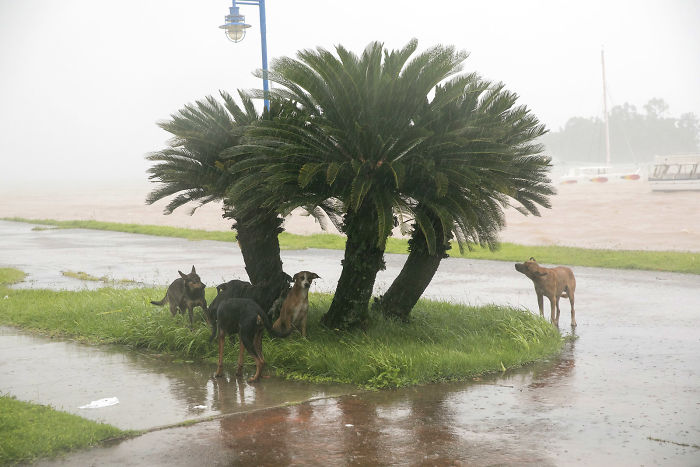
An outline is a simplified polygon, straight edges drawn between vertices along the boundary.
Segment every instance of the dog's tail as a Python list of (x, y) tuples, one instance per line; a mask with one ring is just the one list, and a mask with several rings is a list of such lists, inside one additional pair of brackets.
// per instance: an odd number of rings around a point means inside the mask
[(217, 322), (213, 320), (211, 323), (212, 331), (209, 341), (212, 342), (217, 336), (218, 338), (218, 327)]
[(164, 305), (167, 301), (168, 296), (167, 294), (167, 292), (165, 296), (161, 301), (151, 301), (150, 303), (154, 305), (158, 305), (160, 306)]
[[(209, 314), (210, 321), (209, 324), (210, 324), (212, 328), (212, 332), (209, 340), (211, 343), (214, 339), (214, 338), (218, 337), (219, 330), (218, 325), (218, 319), (217, 310), (213, 310), (213, 314), (211, 311), (207, 312), (212, 314)], [(208, 309), (211, 310), (211, 307)]]
[(270, 319), (263, 310), (258, 311), (258, 315), (263, 324), (269, 333), (273, 336), (283, 338), (288, 337), (292, 333), (293, 329), (291, 328), (280, 331), (273, 326)]

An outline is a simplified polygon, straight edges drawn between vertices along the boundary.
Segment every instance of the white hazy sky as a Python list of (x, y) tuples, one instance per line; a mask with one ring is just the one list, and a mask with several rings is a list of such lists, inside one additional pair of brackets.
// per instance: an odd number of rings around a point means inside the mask
[[(62, 180), (146, 179), (144, 154), (163, 147), (169, 135), (155, 125), (185, 104), (220, 91), (261, 87), (251, 71), (261, 66), (258, 9), (250, 5), (240, 9), (252, 26), (243, 42), (236, 44), (227, 41), (218, 26), (223, 24), (231, 0), (0, 0), (0, 184)], [(359, 53), (370, 41), (379, 40), (391, 48), (403, 46), (414, 36), (422, 49), (442, 42), (470, 52), (464, 71), (477, 71), (487, 78), (502, 81), (552, 130), (558, 130), (571, 116), (600, 116), (602, 111), (600, 49), (605, 48), (608, 84), (613, 106), (627, 102), (641, 108), (650, 98), (661, 97), (669, 104), (672, 117), (691, 111), (700, 117), (700, 0), (589, 0), (576, 2), (561, 0), (429, 1), (357, 0), (352, 2), (324, 0), (267, 0), (268, 57), (293, 56), (299, 49), (340, 44)]]

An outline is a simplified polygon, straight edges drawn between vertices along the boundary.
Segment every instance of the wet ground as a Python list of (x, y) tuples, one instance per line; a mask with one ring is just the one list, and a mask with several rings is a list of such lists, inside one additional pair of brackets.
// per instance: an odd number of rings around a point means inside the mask
[[(412, 389), (366, 393), (335, 385), (323, 386), (294, 383), (268, 378), (253, 386), (231, 377), (216, 381), (213, 365), (177, 362), (161, 357), (35, 337), (5, 328), (0, 333), (0, 391), (126, 428), (157, 428), (187, 420), (207, 420), (190, 426), (159, 429), (131, 440), (86, 451), (41, 464), (88, 465), (252, 465), (365, 465), (369, 464), (430, 465), (700, 465), (700, 276), (577, 267), (577, 337), (557, 359), (470, 383), (430, 385)], [(207, 285), (245, 276), (241, 257), (235, 245), (81, 230), (34, 230), (27, 224), (0, 222), (0, 266), (16, 267), (30, 273), (25, 287), (77, 288), (97, 286), (61, 276), (60, 270), (85, 271), (92, 275), (135, 280), (147, 284), (165, 284), (194, 263)], [(426, 296), (473, 304), (496, 303), (537, 309), (531, 283), (508, 263), (449, 259), (444, 261)], [(286, 272), (309, 269), (322, 276), (315, 290), (331, 291), (340, 273), (341, 251), (310, 250), (282, 252)], [(387, 269), (378, 277), (377, 292), (386, 289), (401, 267), (404, 256), (387, 255)], [(90, 411), (76, 408), (102, 397), (119, 397), (120, 404)], [(568, 303), (562, 307), (562, 331), (569, 327)]]

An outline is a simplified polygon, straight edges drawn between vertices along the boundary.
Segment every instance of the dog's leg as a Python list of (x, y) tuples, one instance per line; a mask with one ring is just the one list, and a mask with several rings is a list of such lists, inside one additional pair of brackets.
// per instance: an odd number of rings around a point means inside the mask
[(571, 307), (571, 327), (576, 327), (577, 325), (575, 318), (574, 299), (574, 295), (573, 291), (569, 290), (568, 294)]
[(301, 329), (302, 337), (305, 338), (306, 338), (306, 330), (307, 320), (307, 316), (305, 315), (301, 322)]
[(258, 356), (263, 363), (264, 365), (264, 359), (262, 351), (262, 346), (263, 330), (259, 329), (256, 333), (254, 341), (255, 350)]
[(556, 316), (557, 324), (560, 316), (560, 297), (556, 297), (556, 309), (557, 311)]
[(239, 335), (239, 354), (237, 366), (236, 376), (242, 376), (243, 368), (244, 352), (245, 350), (242, 337), (240, 333)]
[(218, 339), (218, 360), (217, 371), (215, 375), (217, 377), (221, 377), (223, 372), (223, 356), (225, 340), (225, 333), (219, 328)]
[(262, 369), (264, 365), (264, 361), (256, 355), (253, 355), (254, 358), (256, 363), (256, 371), (255, 375), (248, 380), (250, 383), (258, 381), (260, 377)]
[(188, 308), (188, 312), (190, 324), (190, 328), (192, 328), (193, 324), (193, 310), (194, 306), (189, 306)]
[[(260, 354), (258, 354), (258, 350), (256, 345), (256, 341), (258, 337), (256, 332), (256, 334), (251, 334), (242, 329), (240, 335), (241, 343), (241, 347), (245, 347), (245, 348), (253, 357), (256, 363), (256, 372), (254, 376), (247, 381), (252, 382), (257, 381), (260, 377), (260, 375), (264, 362)], [(251, 331), (257, 331), (258, 330), (251, 329)]]
[(556, 313), (557, 307), (557, 299), (553, 296), (549, 296), (548, 298), (550, 302), (551, 316), (550, 314), (551, 323), (558, 327), (558, 322)]
[(538, 306), (539, 308), (540, 315), (543, 319), (544, 316), (543, 309), (543, 294), (539, 293), (537, 293)]
[(177, 305), (171, 302), (169, 302), (170, 311), (173, 317), (174, 316), (177, 314), (178, 309)]

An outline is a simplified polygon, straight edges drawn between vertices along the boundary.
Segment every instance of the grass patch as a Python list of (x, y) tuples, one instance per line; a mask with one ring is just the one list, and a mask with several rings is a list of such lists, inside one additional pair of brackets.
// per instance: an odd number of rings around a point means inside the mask
[[(600, 267), (604, 268), (648, 270), (700, 274), (700, 253), (671, 251), (607, 250), (554, 246), (529, 246), (506, 243), (502, 243), (496, 252), (492, 252), (487, 249), (477, 248), (462, 254), (455, 243), (450, 251), (450, 256), (460, 258), (521, 262), (533, 256), (541, 263), (577, 266)], [(29, 219), (13, 217), (2, 220), (54, 226), (58, 228), (76, 228), (113, 231), (199, 240), (207, 240), (235, 242), (235, 232), (209, 231), (149, 225), (130, 224), (90, 221), (62, 221)], [(345, 240), (343, 236), (331, 234), (297, 235), (284, 232), (279, 236), (281, 249), (294, 250), (313, 248), (342, 250), (345, 246)], [(388, 238), (386, 253), (407, 254), (408, 244), (406, 239)]]
[(477, 248), (473, 251), (460, 254), (458, 249), (455, 245), (450, 253), (454, 257), (505, 261), (522, 262), (531, 257), (535, 257), (539, 263), (620, 269), (648, 270), (696, 274), (700, 274), (700, 253), (669, 251), (626, 250), (606, 250), (556, 246), (530, 246), (507, 243), (502, 243), (497, 251), (491, 252), (487, 249)]
[(102, 282), (108, 284), (135, 284), (136, 281), (128, 279), (118, 279), (120, 280), (111, 279), (106, 276), (97, 277), (85, 272), (81, 271), (61, 271), (61, 274), (66, 277), (73, 278), (78, 280), (94, 282)]
[(15, 284), (21, 282), (25, 279), (26, 275), (25, 273), (19, 270), (12, 268), (0, 268), (0, 286), (5, 285), (10, 285)]
[[(297, 332), (288, 339), (272, 339), (267, 336), (264, 348), (268, 370), (290, 379), (301, 379), (314, 382), (334, 381), (372, 388), (398, 387), (444, 381), (465, 380), (478, 375), (515, 367), (556, 354), (561, 349), (562, 339), (558, 331), (543, 319), (524, 311), (498, 306), (472, 307), (422, 300), (416, 307), (409, 325), (386, 320), (374, 313), (366, 331), (339, 333), (323, 328), (319, 320), (329, 307), (332, 297), (327, 294), (310, 294), (308, 331), (310, 338), (305, 341)], [(87, 291), (15, 290), (0, 286), (0, 292), (9, 298), (0, 302), (0, 324), (13, 325), (50, 335), (62, 336), (93, 344), (112, 343), (169, 354), (186, 360), (203, 359), (215, 361), (217, 354), (216, 343), (209, 341), (210, 332), (201, 315), (192, 330), (185, 315), (172, 317), (167, 308), (150, 305), (151, 298), (164, 296), (165, 288), (123, 290), (111, 288)], [(233, 370), (238, 348), (227, 344), (225, 356), (228, 370)], [(207, 290), (207, 300), (212, 300), (216, 290)], [(248, 369), (253, 370), (252, 358), (246, 358)]]
[(107, 282), (109, 280), (104, 276), (100, 278), (81, 271), (76, 272), (72, 271), (60, 271), (63, 276), (85, 281), (103, 282)]
[(0, 465), (31, 462), (42, 457), (52, 457), (70, 451), (93, 446), (106, 440), (125, 437), (133, 434), (133, 432), (123, 431), (113, 426), (84, 419), (78, 416), (55, 410), (46, 406), (19, 401), (10, 396), (2, 395), (0, 399), (0, 456)]

